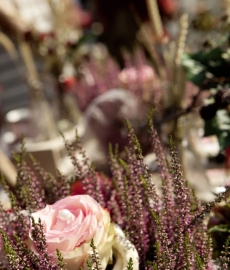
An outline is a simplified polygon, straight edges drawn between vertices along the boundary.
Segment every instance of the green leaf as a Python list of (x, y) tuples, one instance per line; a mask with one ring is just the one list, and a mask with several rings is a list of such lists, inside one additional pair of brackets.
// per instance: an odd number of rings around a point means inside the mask
[(229, 116), (227, 111), (225, 109), (223, 110), (218, 110), (216, 116), (211, 120), (205, 121), (205, 132), (204, 136), (207, 136), (216, 135), (219, 143), (220, 149), (220, 151), (224, 150), (226, 147), (230, 146), (230, 116)]
[(186, 71), (188, 80), (192, 81), (194, 84), (198, 85), (198, 86), (202, 84), (206, 77), (205, 72), (206, 74), (206, 67), (204, 66), (199, 62), (191, 58), (191, 56), (187, 54), (184, 54), (182, 57), (182, 63), (183, 67), (185, 70)]
[(228, 70), (228, 64), (226, 60), (222, 56), (224, 52), (223, 50), (218, 47), (208, 51), (203, 50), (197, 53), (189, 55), (190, 54), (184, 54), (182, 58), (182, 64), (187, 73), (187, 76), (190, 81), (199, 86), (200, 86), (207, 77), (207, 75), (208, 75), (214, 78), (227, 77), (229, 77)]
[(216, 127), (216, 122), (215, 118), (211, 120), (207, 120), (205, 121), (204, 130), (204, 137), (213, 136), (211, 135), (216, 135), (216, 134), (218, 130), (217, 125)]
[(128, 262), (127, 268), (125, 269), (129, 270), (133, 270), (133, 261), (131, 257)]
[(215, 232), (230, 232), (230, 225), (224, 224), (219, 224), (221, 225), (217, 225), (211, 228), (210, 228), (208, 232), (210, 233)]

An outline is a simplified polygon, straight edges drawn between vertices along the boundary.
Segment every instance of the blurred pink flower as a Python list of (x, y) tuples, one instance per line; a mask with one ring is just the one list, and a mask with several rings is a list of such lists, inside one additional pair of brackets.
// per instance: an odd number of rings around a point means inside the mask
[(118, 78), (121, 82), (125, 84), (132, 83), (140, 83), (153, 82), (153, 81), (155, 77), (155, 73), (152, 67), (147, 65), (142, 65), (144, 66), (138, 67), (140, 68), (134, 67), (125, 68), (119, 73)]

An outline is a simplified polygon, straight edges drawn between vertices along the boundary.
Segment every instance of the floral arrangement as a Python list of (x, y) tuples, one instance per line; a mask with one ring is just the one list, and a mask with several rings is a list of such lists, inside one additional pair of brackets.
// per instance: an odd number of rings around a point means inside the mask
[(22, 152), (15, 156), (18, 166), (17, 188), (10, 192), (2, 176), (2, 183), (11, 196), (12, 211), (0, 210), (1, 242), (1, 261), (0, 269), (116, 269), (147, 269), (151, 270), (170, 269), (228, 269), (228, 249), (229, 239), (227, 239), (224, 250), (216, 261), (212, 261), (212, 241), (204, 221), (206, 216), (216, 204), (227, 196), (229, 189), (217, 196), (215, 200), (205, 205), (201, 205), (194, 193), (188, 186), (183, 176), (172, 139), (170, 137), (170, 162), (165, 157), (158, 136), (152, 121), (152, 113), (149, 113), (148, 120), (152, 149), (156, 154), (162, 181), (162, 194), (157, 194), (152, 177), (143, 161), (142, 151), (136, 136), (130, 124), (126, 121), (128, 132), (129, 143), (123, 155), (119, 157), (118, 150), (110, 147), (109, 158), (112, 176), (112, 181), (95, 171), (94, 166), (90, 165), (77, 135), (75, 147), (64, 139), (66, 148), (74, 166), (76, 174), (76, 180), (81, 181), (87, 195), (71, 195), (71, 187), (73, 180), (69, 180), (59, 172), (57, 179), (43, 170), (32, 156), (33, 170), (25, 164), (25, 146), (22, 140)]

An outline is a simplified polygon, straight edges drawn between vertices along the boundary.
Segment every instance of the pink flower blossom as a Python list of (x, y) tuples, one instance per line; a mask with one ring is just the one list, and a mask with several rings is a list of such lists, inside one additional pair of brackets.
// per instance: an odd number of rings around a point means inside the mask
[(119, 73), (118, 77), (120, 81), (126, 84), (129, 83), (145, 83), (151, 81), (152, 83), (155, 78), (155, 73), (152, 67), (147, 65), (144, 65), (139, 68), (133, 67), (125, 68)]
[[(48, 205), (43, 209), (31, 214), (37, 223), (40, 218), (44, 227), (44, 232), (48, 246), (48, 250), (57, 260), (56, 249), (59, 249), (62, 254), (65, 263), (68, 264), (64, 267), (68, 270), (72, 270), (86, 267), (86, 260), (88, 256), (92, 251), (90, 244), (92, 239), (94, 239), (94, 243), (98, 249), (98, 252), (102, 262), (102, 269), (105, 269), (107, 264), (112, 255), (112, 247), (116, 234), (113, 225), (110, 221), (110, 217), (109, 212), (101, 207), (94, 199), (87, 195), (79, 195), (75, 196), (71, 196), (58, 201), (52, 205)], [(31, 232), (29, 238), (29, 245), (32, 250), (36, 252), (36, 247), (32, 239)]]

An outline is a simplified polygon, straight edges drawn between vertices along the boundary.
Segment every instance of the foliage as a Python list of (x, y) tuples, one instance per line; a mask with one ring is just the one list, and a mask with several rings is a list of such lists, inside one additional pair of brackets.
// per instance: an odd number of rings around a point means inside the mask
[(183, 59), (183, 65), (188, 73), (188, 79), (197, 85), (200, 86), (204, 83), (206, 79), (211, 78), (216, 79), (218, 78), (229, 77), (228, 70), (229, 65), (228, 60), (223, 57), (224, 52), (225, 54), (225, 49), (220, 47), (222, 45), (218, 45), (213, 48), (205, 49), (205, 48), (198, 52), (194, 54), (184, 54)]
[(221, 151), (230, 146), (229, 122), (230, 122), (229, 117), (230, 93), (229, 88), (230, 84), (229, 69), (230, 60), (229, 53), (229, 44), (228, 37), (226, 35), (218, 44), (206, 46), (200, 51), (194, 54), (185, 54), (183, 57), (183, 65), (187, 73), (188, 79), (200, 87), (200, 92), (202, 91), (209, 92), (208, 97), (200, 111), (201, 116), (205, 122), (205, 132), (204, 136), (216, 135), (218, 139)]
[(133, 262), (132, 258), (130, 258), (127, 266), (127, 270), (133, 270)]
[(215, 135), (217, 136), (220, 147), (220, 151), (224, 150), (226, 148), (230, 145), (230, 120), (229, 113), (225, 110), (219, 110), (216, 114), (216, 115), (213, 119), (205, 121), (205, 132), (204, 136), (208, 136)]

